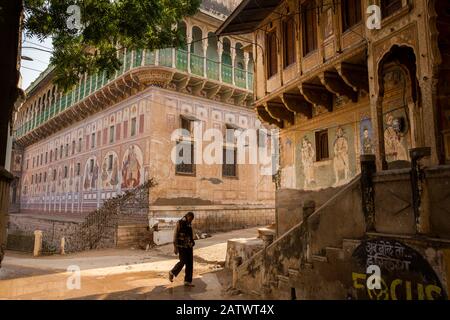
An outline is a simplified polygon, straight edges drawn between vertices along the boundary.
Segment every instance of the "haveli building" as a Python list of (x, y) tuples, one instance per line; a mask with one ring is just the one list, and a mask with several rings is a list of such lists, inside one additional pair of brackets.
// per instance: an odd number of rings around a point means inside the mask
[[(13, 204), (19, 213), (63, 214), (68, 217), (92, 211), (100, 207), (105, 200), (138, 186), (153, 177), (158, 185), (150, 191), (150, 218), (178, 217), (193, 209), (197, 214), (197, 227), (204, 231), (225, 230), (250, 225), (271, 223), (274, 217), (273, 201), (274, 189), (271, 175), (262, 175), (259, 164), (174, 164), (171, 160), (171, 153), (176, 144), (182, 140), (191, 144), (195, 155), (193, 131), (194, 123), (201, 123), (203, 132), (210, 127), (224, 131), (228, 129), (238, 130), (263, 128), (250, 106), (253, 100), (253, 57), (242, 49), (250, 41), (244, 37), (226, 37), (219, 42), (213, 33), (235, 4), (231, 1), (205, 1), (197, 14), (180, 23), (186, 34), (187, 44), (185, 48), (174, 49), (124, 51), (119, 53), (122, 64), (121, 69), (108, 79), (105, 73), (82, 77), (79, 84), (68, 93), (61, 93), (52, 83), (52, 68), (47, 69), (27, 90), (28, 99), (18, 111), (15, 123), (15, 149), (13, 157), (13, 172), (19, 179), (13, 193)], [(181, 128), (189, 131), (188, 136), (173, 139), (174, 131)], [(235, 151), (235, 140), (225, 147)]]
[[(450, 10), (448, 1), (402, 0), (351, 0), (345, 1), (311, 0), (269, 0), (262, 3), (255, 0), (244, 0), (216, 32), (219, 36), (251, 34), (254, 40), (253, 51), (255, 62), (255, 110), (262, 122), (280, 127), (281, 152), (279, 186), (276, 196), (276, 241), (267, 240), (265, 249), (237, 267), (237, 281), (239, 289), (274, 298), (333, 299), (440, 299), (448, 297), (450, 256), (449, 244), (450, 234), (449, 206), (450, 162), (449, 118)], [(367, 289), (366, 281), (369, 275), (366, 268), (372, 265), (380, 266), (383, 280), (381, 290)]]

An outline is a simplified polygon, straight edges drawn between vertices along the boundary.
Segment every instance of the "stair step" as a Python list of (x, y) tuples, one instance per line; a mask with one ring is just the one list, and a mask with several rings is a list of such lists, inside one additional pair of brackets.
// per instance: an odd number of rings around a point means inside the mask
[(289, 277), (281, 275), (277, 275), (278, 280), (282, 282), (286, 282), (285, 283), (289, 282)]
[(318, 255), (312, 255), (312, 257), (311, 257), (313, 261), (318, 262), (328, 262), (328, 258), (326, 256)]
[(291, 268), (293, 269), (288, 269), (289, 277), (298, 277), (299, 273), (299, 270), (297, 269), (295, 269)]

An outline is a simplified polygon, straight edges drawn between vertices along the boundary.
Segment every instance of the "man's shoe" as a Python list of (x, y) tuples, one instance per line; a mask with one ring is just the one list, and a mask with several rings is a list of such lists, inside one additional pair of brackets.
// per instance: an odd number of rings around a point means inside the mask
[(174, 276), (175, 275), (171, 272), (169, 272), (169, 281), (172, 282), (173, 282)]
[(191, 282), (186, 282), (185, 280), (184, 285), (184, 286), (189, 287), (195, 287), (195, 285)]

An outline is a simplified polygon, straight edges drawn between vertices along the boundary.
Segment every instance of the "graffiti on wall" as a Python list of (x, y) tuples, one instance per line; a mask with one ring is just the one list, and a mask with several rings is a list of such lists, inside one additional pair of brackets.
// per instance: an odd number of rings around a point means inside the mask
[[(380, 238), (363, 241), (355, 250), (352, 256), (352, 287), (356, 294), (356, 299), (385, 300), (436, 300), (447, 299), (447, 295), (441, 284), (439, 279), (433, 269), (428, 262), (420, 253), (398, 241)], [(370, 276), (365, 272), (369, 266), (378, 266), (381, 271), (380, 288), (369, 289), (367, 286), (367, 278)]]

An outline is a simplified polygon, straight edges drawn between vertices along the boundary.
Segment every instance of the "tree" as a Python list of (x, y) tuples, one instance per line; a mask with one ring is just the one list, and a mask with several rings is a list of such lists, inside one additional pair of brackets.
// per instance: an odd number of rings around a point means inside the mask
[[(0, 50), (0, 69), (3, 73), (0, 77), (0, 106), (2, 113), (0, 120), (0, 186), (4, 188), (3, 184), (9, 184), (11, 177), (4, 168), (11, 155), (8, 149), (15, 104), (24, 96), (23, 91), (19, 89), (20, 67), (20, 44), (22, 32), (30, 36), (35, 36), (41, 39), (52, 37), (54, 50), (51, 62), (54, 68), (54, 81), (60, 89), (67, 90), (77, 83), (81, 75), (94, 73), (106, 70), (108, 75), (119, 69), (121, 64), (117, 57), (117, 52), (124, 48), (134, 49), (139, 48), (153, 49), (178, 46), (182, 45), (183, 37), (174, 27), (185, 16), (194, 15), (200, 4), (200, 0), (0, 0), (0, 38), (2, 42), (2, 50)], [(0, 266), (6, 239), (6, 221), (9, 200), (7, 191), (0, 194)]]
[(108, 75), (121, 68), (117, 53), (124, 48), (133, 49), (141, 48), (154, 49), (180, 46), (184, 40), (183, 36), (175, 27), (183, 17), (195, 14), (200, 4), (200, 0), (24, 0), (24, 7), (25, 17), (23, 26), (26, 34), (41, 39), (52, 37), (54, 49), (51, 63), (54, 67), (55, 81), (61, 89), (67, 89), (77, 83), (80, 75), (85, 73), (90, 74), (105, 70)]

